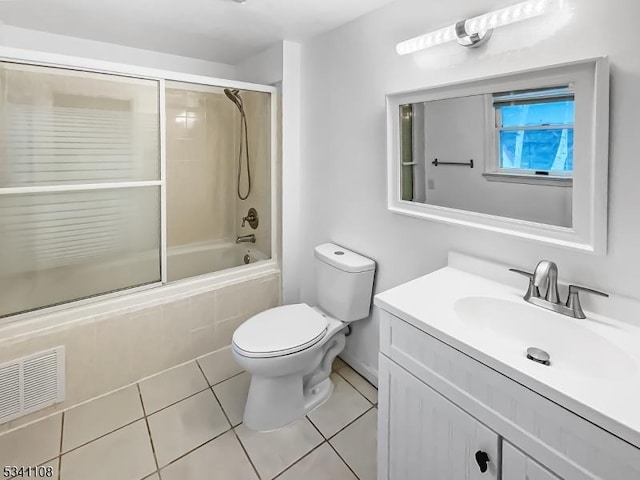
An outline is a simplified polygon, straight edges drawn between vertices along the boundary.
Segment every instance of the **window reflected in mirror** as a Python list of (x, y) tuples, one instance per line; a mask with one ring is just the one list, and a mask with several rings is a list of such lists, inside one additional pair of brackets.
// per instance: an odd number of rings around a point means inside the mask
[(570, 87), (564, 87), (517, 92), (511, 92), (493, 95), (493, 112), (495, 119), (498, 160), (497, 171), (503, 173), (515, 173), (534, 175), (571, 176), (573, 171), (575, 104), (574, 94)]

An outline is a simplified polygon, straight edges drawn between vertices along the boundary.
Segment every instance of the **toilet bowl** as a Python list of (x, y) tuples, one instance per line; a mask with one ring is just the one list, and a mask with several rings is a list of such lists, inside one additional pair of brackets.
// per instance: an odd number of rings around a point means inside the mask
[(315, 250), (318, 306), (312, 307), (304, 303), (277, 307), (255, 315), (237, 328), (233, 335), (232, 350), (237, 363), (251, 374), (251, 382), (243, 419), (246, 426), (254, 430), (267, 431), (282, 427), (303, 416), (329, 398), (334, 388), (330, 378), (332, 364), (336, 356), (344, 349), (349, 323), (367, 317), (369, 313), (375, 267), (374, 261), (331, 243), (318, 246)]

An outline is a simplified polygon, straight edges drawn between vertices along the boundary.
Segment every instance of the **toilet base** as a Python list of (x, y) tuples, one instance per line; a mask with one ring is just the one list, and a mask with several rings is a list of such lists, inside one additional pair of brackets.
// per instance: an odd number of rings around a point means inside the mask
[(313, 409), (319, 406), (329, 399), (332, 393), (333, 393), (334, 385), (330, 378), (327, 378), (311, 390), (305, 397), (305, 411), (308, 412)]
[(297, 376), (300, 382), (293, 381), (293, 379), (288, 377), (272, 378), (257, 378), (253, 376), (251, 382), (244, 413), (243, 422), (249, 429), (259, 431), (272, 431), (283, 427), (302, 417), (311, 410), (319, 406), (329, 398), (333, 392), (334, 385), (330, 378), (326, 378), (303, 397), (302, 390), (301, 376)]
[(244, 413), (243, 421), (248, 429), (260, 431), (269, 431), (283, 427), (302, 417), (311, 410), (319, 406), (331, 396), (334, 386), (330, 378), (332, 364), (335, 358), (345, 348), (345, 335), (346, 325), (338, 320), (330, 319), (325, 342), (296, 353), (277, 357), (252, 358), (246, 357), (234, 349), (234, 356), (240, 365), (250, 372), (252, 376)]

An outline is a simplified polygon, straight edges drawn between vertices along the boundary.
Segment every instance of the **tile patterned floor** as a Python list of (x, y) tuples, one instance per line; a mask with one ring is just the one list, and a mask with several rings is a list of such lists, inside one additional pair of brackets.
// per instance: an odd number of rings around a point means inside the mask
[(237, 368), (229, 350), (224, 350), (162, 373), (134, 385), (0, 437), (0, 465), (39, 465), (51, 467), (54, 479), (69, 480), (362, 480), (376, 480), (376, 446), (377, 390), (341, 360), (336, 360), (332, 377), (335, 387), (332, 397), (305, 417), (278, 431), (265, 433), (251, 431), (242, 425), (242, 415), (251, 376)]

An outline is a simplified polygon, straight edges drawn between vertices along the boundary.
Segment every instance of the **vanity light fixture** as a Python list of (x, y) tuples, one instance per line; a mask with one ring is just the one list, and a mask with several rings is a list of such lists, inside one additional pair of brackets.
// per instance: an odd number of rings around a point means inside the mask
[(524, 2), (458, 22), (453, 25), (398, 43), (396, 47), (398, 55), (406, 55), (454, 40), (466, 47), (478, 47), (485, 43), (491, 36), (493, 29), (542, 15), (559, 9), (563, 6), (564, 0), (530, 0)]

